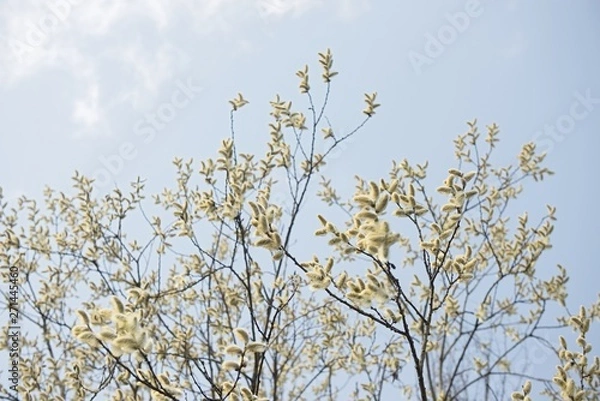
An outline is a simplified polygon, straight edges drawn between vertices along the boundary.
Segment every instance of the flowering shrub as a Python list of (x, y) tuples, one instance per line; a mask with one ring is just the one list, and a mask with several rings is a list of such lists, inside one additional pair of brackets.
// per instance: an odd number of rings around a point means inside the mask
[[(94, 193), (92, 180), (76, 172), (71, 195), (46, 188), (43, 202), (23, 197), (10, 206), (0, 200), (0, 260), (5, 281), (16, 268), (23, 331), (19, 345), (19, 385), (0, 384), (0, 398), (10, 400), (277, 400), (342, 399), (497, 400), (512, 392), (512, 400), (532, 400), (532, 381), (553, 400), (599, 400), (600, 363), (587, 336), (600, 311), (598, 302), (550, 325), (544, 321), (548, 310), (566, 310), (568, 271), (560, 265), (553, 276), (544, 278), (537, 273), (539, 259), (550, 246), (556, 209), (548, 205), (544, 217), (533, 223), (525, 212), (512, 223), (507, 212), (526, 182), (544, 180), (550, 173), (533, 143), (524, 144), (514, 166), (494, 167), (492, 157), (499, 140), (499, 127), (493, 123), (481, 134), (475, 120), (453, 143), (457, 162), (441, 183), (430, 183), (427, 163), (414, 165), (406, 160), (394, 161), (387, 177), (374, 182), (356, 176), (356, 192), (345, 201), (327, 178), (319, 176), (331, 153), (356, 134), (377, 114), (377, 93), (365, 94), (364, 119), (351, 131), (341, 136), (325, 115), (334, 71), (331, 51), (318, 54), (326, 93), (320, 103), (313, 99), (308, 65), (297, 72), (300, 91), (309, 104), (307, 115), (293, 107), (291, 101), (275, 96), (264, 156), (242, 153), (235, 140), (235, 125), (214, 159), (200, 161), (174, 159), (177, 176), (174, 186), (147, 198), (142, 179), (105, 195)], [(576, 346), (562, 337), (541, 343), (559, 358), (555, 377), (533, 376), (514, 363), (522, 349), (557, 330), (570, 328), (576, 332)], [(312, 256), (292, 245), (307, 238), (297, 232), (299, 219), (313, 219), (321, 248)], [(325, 206), (317, 216), (302, 209), (309, 196), (317, 195)], [(231, 101), (231, 121), (249, 102), (240, 94)], [(0, 347), (8, 351), (8, 328), (3, 329)], [(1, 309), (11, 309), (11, 304), (2, 297)]]

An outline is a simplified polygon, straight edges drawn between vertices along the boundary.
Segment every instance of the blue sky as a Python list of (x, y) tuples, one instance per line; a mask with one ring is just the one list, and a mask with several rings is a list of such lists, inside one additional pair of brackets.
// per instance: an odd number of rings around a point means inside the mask
[[(392, 160), (426, 161), (441, 177), (453, 163), (452, 139), (466, 130), (466, 120), (479, 119), (481, 129), (494, 122), (500, 125), (502, 142), (496, 156), (499, 163), (513, 162), (521, 144), (533, 140), (548, 153), (547, 163), (557, 175), (527, 190), (517, 208), (542, 213), (546, 202), (559, 207), (553, 249), (544, 261), (548, 268), (559, 262), (570, 269), (573, 306), (597, 298), (599, 276), (596, 252), (600, 239), (597, 206), (600, 138), (600, 3), (593, 1), (564, 2), (470, 1), (425, 2), (350, 0), (226, 0), (36, 1), (6, 0), (0, 3), (0, 184), (9, 199), (22, 194), (40, 196), (44, 184), (66, 190), (74, 170), (104, 178), (107, 183), (100, 191), (123, 185), (139, 175), (147, 179), (149, 190), (159, 190), (173, 178), (172, 157), (211, 158), (229, 129), (229, 101), (239, 90), (251, 102), (236, 118), (242, 148), (263, 152), (261, 145), (267, 138), (268, 102), (277, 93), (301, 102), (294, 73), (306, 63), (317, 69), (316, 53), (331, 47), (339, 76), (334, 80), (329, 115), (338, 131), (351, 130), (361, 118), (363, 92), (378, 91), (381, 106), (376, 117), (328, 167), (327, 174), (342, 187), (350, 187), (354, 173), (373, 178), (386, 176)], [(162, 113), (157, 124), (151, 119)]]

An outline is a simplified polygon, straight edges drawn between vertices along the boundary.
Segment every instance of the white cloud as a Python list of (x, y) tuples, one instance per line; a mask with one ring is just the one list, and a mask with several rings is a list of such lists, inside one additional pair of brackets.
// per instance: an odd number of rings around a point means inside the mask
[(152, 53), (145, 50), (139, 39), (137, 42), (125, 44), (111, 55), (115, 59), (120, 60), (124, 69), (126, 69), (132, 77), (129, 87), (123, 89), (114, 95), (124, 99), (129, 99), (134, 109), (139, 110), (149, 106), (154, 98), (158, 93), (163, 84), (174, 78), (174, 71), (189, 63), (188, 56), (169, 43), (163, 43)]
[[(204, 38), (228, 37), (240, 47), (234, 51), (251, 52), (254, 44), (241, 35), (257, 19), (268, 21), (299, 17), (326, 4), (324, 0), (57, 0), (6, 0), (0, 3), (0, 87), (16, 84), (28, 77), (53, 69), (64, 70), (75, 79), (76, 96), (73, 100), (71, 115), (74, 123), (80, 128), (97, 134), (99, 126), (110, 127), (109, 112), (112, 108), (127, 105), (139, 111), (152, 104), (162, 88), (188, 65), (190, 59), (182, 48), (193, 48), (189, 41), (185, 42), (181, 38), (190, 38), (201, 47)], [(346, 19), (352, 19), (369, 9), (369, 0), (338, 0), (333, 3), (337, 14)]]
[(110, 35), (114, 26), (121, 20), (124, 20), (136, 14), (141, 13), (144, 8), (136, 9), (132, 9), (133, 2), (124, 2), (116, 0), (106, 0), (101, 2), (95, 1), (86, 2), (78, 7), (76, 18), (74, 18), (74, 23), (76, 30), (86, 36), (99, 36)]
[(102, 114), (99, 105), (99, 87), (97, 83), (95, 83), (89, 87), (87, 92), (84, 98), (76, 100), (74, 105), (73, 118), (75, 122), (80, 123), (87, 127), (93, 127), (101, 120)]
[[(118, 37), (126, 27), (137, 20), (150, 19), (158, 29), (166, 29), (169, 18), (169, 3), (163, 0), (141, 0), (124, 2), (120, 0), (83, 1), (78, 0), (76, 5), (69, 2), (74, 0), (55, 0), (44, 2), (28, 0), (16, 3), (12, 2), (0, 4), (0, 49), (7, 55), (0, 60), (0, 67), (7, 72), (0, 83), (4, 84), (19, 80), (52, 64), (48, 59), (48, 55), (59, 54), (65, 49), (77, 48), (84, 49), (98, 38), (110, 38), (126, 42), (132, 38)], [(88, 58), (96, 58), (93, 49), (89, 49)]]
[(168, 26), (171, 13), (171, 9), (169, 8), (168, 4), (160, 0), (147, 0), (145, 3), (147, 6), (148, 15), (155, 21), (158, 29), (163, 30)]

